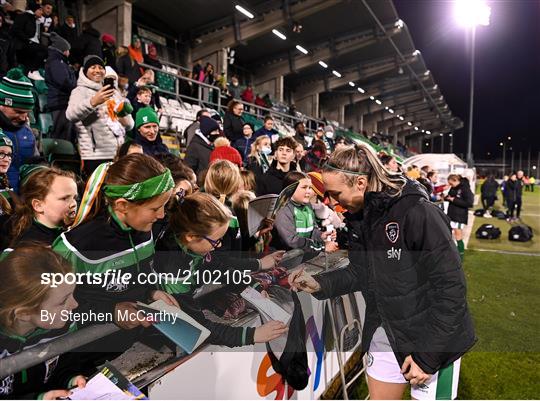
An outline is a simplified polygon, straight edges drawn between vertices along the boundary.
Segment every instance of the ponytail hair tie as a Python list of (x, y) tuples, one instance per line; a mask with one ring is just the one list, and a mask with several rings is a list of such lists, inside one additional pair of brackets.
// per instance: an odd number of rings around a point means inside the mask
[(181, 188), (177, 193), (176, 191), (176, 196), (175, 194), (177, 200), (180, 205), (184, 203), (186, 195), (186, 192), (184, 188)]

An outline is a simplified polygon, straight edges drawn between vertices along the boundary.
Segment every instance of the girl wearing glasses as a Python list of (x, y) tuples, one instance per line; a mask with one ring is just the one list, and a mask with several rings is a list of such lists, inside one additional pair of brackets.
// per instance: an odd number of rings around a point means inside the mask
[(13, 193), (10, 186), (7, 173), (11, 164), (13, 153), (12, 149), (13, 145), (11, 139), (0, 130), (0, 232), (0, 243), (2, 250), (8, 245), (6, 240), (7, 236), (5, 231), (8, 231), (8, 226), (6, 223), (15, 208)]
[[(210, 330), (211, 334), (207, 342), (213, 344), (234, 347), (249, 345), (270, 341), (286, 333), (287, 328), (282, 322), (272, 321), (258, 327), (233, 327), (223, 324), (212, 322), (204, 317), (201, 304), (194, 297), (195, 290), (203, 284), (201, 277), (197, 272), (219, 270), (223, 272), (231, 270), (232, 266), (217, 258), (212, 259), (208, 257), (212, 252), (221, 247), (223, 237), (229, 229), (229, 222), (232, 216), (229, 210), (211, 195), (204, 193), (197, 193), (186, 196), (184, 191), (180, 191), (172, 200), (175, 204), (169, 215), (169, 228), (164, 236), (156, 245), (155, 269), (161, 273), (166, 273), (179, 278), (162, 284), (162, 289), (175, 297), (183, 310)], [(232, 276), (221, 275), (222, 283), (226, 283), (226, 277)]]

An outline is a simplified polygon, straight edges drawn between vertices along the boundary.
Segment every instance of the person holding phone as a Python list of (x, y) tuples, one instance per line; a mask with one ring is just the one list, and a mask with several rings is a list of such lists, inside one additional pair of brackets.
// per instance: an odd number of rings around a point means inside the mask
[(77, 86), (71, 93), (65, 116), (76, 125), (78, 135), (79, 151), (83, 164), (83, 169), (88, 177), (100, 163), (113, 160), (118, 147), (123, 143), (126, 130), (131, 130), (135, 124), (130, 114), (132, 109), (129, 102), (121, 96), (116, 85), (118, 78), (114, 70), (110, 69), (106, 71), (104, 61), (96, 55), (89, 55), (84, 60), (83, 66), (79, 74)]
[(411, 384), (411, 398), (416, 399), (454, 399), (457, 395), (457, 387), (461, 357), (476, 343), (474, 327), (467, 304), (465, 278), (457, 249), (453, 241), (448, 217), (429, 198), (422, 186), (415, 181), (406, 179), (402, 173), (392, 172), (384, 167), (373, 151), (364, 144), (337, 150), (323, 167), (322, 174), (325, 188), (329, 196), (347, 210), (346, 218), (349, 235), (349, 267), (313, 277), (301, 270), (290, 275), (289, 282), (294, 290), (301, 290), (323, 299), (361, 291), (366, 303), (366, 308), (362, 337), (362, 351), (367, 353), (368, 385), (371, 399), (401, 399), (407, 384)]

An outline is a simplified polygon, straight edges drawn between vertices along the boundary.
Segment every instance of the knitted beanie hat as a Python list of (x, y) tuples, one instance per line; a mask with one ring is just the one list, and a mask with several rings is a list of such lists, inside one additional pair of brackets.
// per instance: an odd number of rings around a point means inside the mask
[(34, 96), (32, 92), (33, 86), (29, 79), (25, 76), (21, 70), (17, 68), (13, 68), (7, 72), (6, 76), (4, 76), (0, 82), (0, 105), (15, 108), (30, 110), (34, 108)]

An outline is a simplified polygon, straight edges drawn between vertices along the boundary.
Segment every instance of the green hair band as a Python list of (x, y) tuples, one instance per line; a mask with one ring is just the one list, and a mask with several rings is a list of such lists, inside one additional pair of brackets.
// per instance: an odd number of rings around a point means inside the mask
[(104, 186), (104, 194), (110, 198), (123, 198), (129, 201), (135, 201), (147, 199), (160, 195), (174, 188), (174, 182), (170, 170), (166, 168), (166, 171), (162, 174), (148, 179), (142, 182), (126, 185), (113, 185), (109, 184)]

